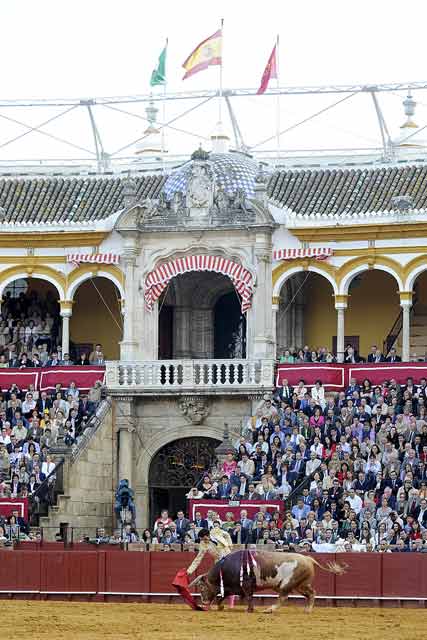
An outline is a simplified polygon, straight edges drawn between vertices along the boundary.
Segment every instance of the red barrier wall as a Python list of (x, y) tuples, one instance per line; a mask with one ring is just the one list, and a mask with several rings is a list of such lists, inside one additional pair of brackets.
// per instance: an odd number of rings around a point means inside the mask
[(279, 364), (276, 371), (276, 386), (280, 386), (286, 378), (289, 385), (296, 386), (300, 379), (304, 380), (307, 387), (313, 386), (317, 378), (321, 380), (326, 390), (335, 391), (340, 391), (349, 385), (349, 381), (353, 376), (360, 385), (366, 377), (374, 384), (381, 384), (386, 380), (394, 379), (400, 384), (405, 384), (407, 377), (412, 376), (416, 385), (422, 377), (427, 377), (427, 363), (399, 363), (395, 364), (383, 363), (375, 364), (371, 363), (351, 364), (297, 364), (293, 365)]
[[(194, 557), (194, 553), (166, 552), (112, 552), (101, 548), (91, 551), (34, 551), (28, 550), (0, 551), (0, 592), (7, 593), (32, 592), (44, 594), (54, 593), (119, 594), (170, 594), (175, 593), (171, 583), (178, 570), (189, 565)], [(315, 587), (318, 595), (326, 597), (405, 598), (427, 598), (427, 554), (414, 553), (358, 554), (315, 554), (314, 558), (322, 565), (334, 560), (348, 565), (346, 575), (338, 576), (316, 568)], [(199, 573), (207, 570), (210, 565), (204, 561)]]

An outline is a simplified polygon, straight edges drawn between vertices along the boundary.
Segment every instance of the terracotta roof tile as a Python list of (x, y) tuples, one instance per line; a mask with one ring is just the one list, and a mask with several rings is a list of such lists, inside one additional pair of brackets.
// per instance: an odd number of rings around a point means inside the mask
[[(123, 200), (122, 191), (125, 178), (117, 177), (81, 177), (74, 177), (0, 178), (0, 206), (5, 212), (4, 222), (38, 222), (48, 224), (69, 220), (73, 222), (94, 221), (106, 218), (123, 207)], [(156, 197), (164, 183), (166, 178), (160, 175), (140, 176), (135, 178), (137, 193), (141, 198)]]
[(323, 214), (337, 216), (348, 214), (357, 216), (362, 213), (392, 210), (392, 198), (399, 195), (411, 195), (414, 202), (414, 208), (419, 209), (427, 207), (427, 167), (411, 165), (370, 168), (327, 168), (279, 171), (272, 175), (268, 187), (268, 195), (278, 206), (290, 208), (296, 214), (308, 215)]

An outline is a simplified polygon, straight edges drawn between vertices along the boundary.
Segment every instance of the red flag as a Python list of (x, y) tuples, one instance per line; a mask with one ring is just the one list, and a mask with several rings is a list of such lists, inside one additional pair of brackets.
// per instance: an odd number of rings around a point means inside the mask
[(276, 47), (278, 45), (275, 45), (269, 58), (267, 64), (263, 73), (260, 86), (257, 92), (257, 95), (263, 94), (266, 90), (268, 86), (270, 79), (273, 78), (277, 79), (277, 70)]

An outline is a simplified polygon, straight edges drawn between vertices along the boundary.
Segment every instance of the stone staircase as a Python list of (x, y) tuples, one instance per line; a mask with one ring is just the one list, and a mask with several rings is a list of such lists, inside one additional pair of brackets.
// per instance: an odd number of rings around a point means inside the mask
[[(410, 344), (410, 357), (413, 361), (425, 359), (427, 352), (427, 306), (425, 305), (416, 304), (411, 315)], [(401, 353), (402, 343), (402, 336), (400, 335), (395, 344), (398, 353)]]
[(98, 408), (94, 425), (86, 431), (78, 445), (69, 453), (62, 453), (57, 457), (64, 457), (63, 478), (63, 494), (58, 496), (57, 504), (49, 508), (49, 513), (47, 517), (41, 517), (39, 525), (43, 530), (43, 537), (47, 540), (54, 540), (57, 532), (66, 524), (74, 529), (73, 537), (76, 542), (86, 534), (93, 537), (97, 527), (104, 527), (110, 531), (112, 525), (113, 503), (113, 429), (111, 400), (103, 400)]

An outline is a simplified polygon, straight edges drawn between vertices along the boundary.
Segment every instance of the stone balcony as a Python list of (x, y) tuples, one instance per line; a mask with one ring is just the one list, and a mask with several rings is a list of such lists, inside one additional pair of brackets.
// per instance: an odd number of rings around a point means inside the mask
[(238, 359), (226, 359), (184, 360), (164, 360), (140, 362), (112, 361), (106, 361), (106, 383), (109, 393), (114, 394), (132, 393), (137, 395), (174, 394), (178, 393), (213, 394), (236, 394), (259, 393), (272, 390), (274, 382), (274, 360)]

